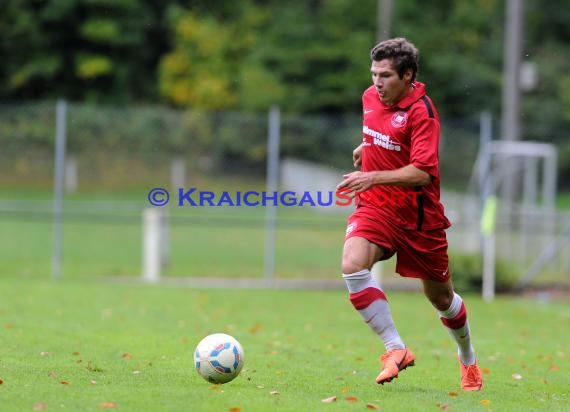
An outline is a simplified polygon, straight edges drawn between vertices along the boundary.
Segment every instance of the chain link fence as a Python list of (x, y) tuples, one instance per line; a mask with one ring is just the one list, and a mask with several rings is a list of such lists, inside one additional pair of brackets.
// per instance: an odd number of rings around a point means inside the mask
[[(64, 186), (62, 276), (69, 278), (87, 276), (140, 276), (142, 271), (142, 212), (150, 207), (148, 194), (154, 188), (165, 188), (175, 199), (179, 189), (212, 192), (216, 194), (266, 190), (268, 118), (267, 114), (183, 111), (162, 107), (105, 107), (68, 103), (66, 128), (67, 144)], [(53, 198), (55, 123), (55, 103), (2, 105), (0, 113), (0, 241), (3, 264), (0, 276), (49, 276), (53, 243)], [(168, 228), (163, 239), (162, 275), (171, 278), (230, 279), (234, 281), (263, 280), (267, 222), (265, 208), (229, 205), (194, 207), (187, 204), (180, 206), (172, 200), (162, 210)], [(450, 253), (457, 263), (455, 272), (474, 284), (480, 281), (480, 207), (473, 178), (479, 145), (479, 119), (442, 119), (442, 136), (440, 151), (443, 197), (454, 226), (450, 231)], [(341, 253), (347, 209), (328, 214), (314, 207), (286, 207), (279, 205), (276, 224), (275, 279), (313, 279), (338, 282)], [(282, 114), (281, 119), (280, 158), (307, 161), (341, 179), (344, 172), (352, 170), (352, 150), (361, 140), (361, 119), (359, 115), (315, 115), (297, 116)], [(560, 217), (547, 234), (535, 225), (517, 242), (500, 239), (497, 256), (507, 272), (519, 272), (532, 264), (532, 255), (538, 255), (548, 242), (561, 233), (565, 217)], [(545, 271), (544, 279), (568, 283), (570, 248), (564, 245)], [(386, 262), (383, 271), (386, 282), (393, 278), (393, 263)], [(301, 177), (300, 185), (312, 183), (313, 176), (306, 174)], [(507, 241), (509, 248), (501, 247)]]

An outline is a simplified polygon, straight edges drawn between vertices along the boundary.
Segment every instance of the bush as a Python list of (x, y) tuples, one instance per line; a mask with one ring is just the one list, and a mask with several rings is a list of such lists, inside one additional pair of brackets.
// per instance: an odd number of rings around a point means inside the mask
[[(459, 291), (466, 292), (481, 292), (483, 271), (482, 264), (482, 256), (479, 254), (450, 254), (450, 268), (454, 285)], [(495, 270), (495, 285), (498, 292), (511, 290), (515, 286), (517, 279), (516, 274), (512, 267), (504, 262), (497, 260)]]

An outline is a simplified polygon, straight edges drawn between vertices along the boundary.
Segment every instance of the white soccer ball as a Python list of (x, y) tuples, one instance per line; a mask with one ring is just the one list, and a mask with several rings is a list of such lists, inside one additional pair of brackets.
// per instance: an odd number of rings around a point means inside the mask
[(229, 382), (238, 376), (242, 369), (244, 362), (244, 352), (240, 343), (233, 337), (227, 334), (221, 333), (216, 333), (207, 336), (200, 341), (195, 349), (194, 360), (196, 370), (200, 376), (210, 383), (221, 384)]

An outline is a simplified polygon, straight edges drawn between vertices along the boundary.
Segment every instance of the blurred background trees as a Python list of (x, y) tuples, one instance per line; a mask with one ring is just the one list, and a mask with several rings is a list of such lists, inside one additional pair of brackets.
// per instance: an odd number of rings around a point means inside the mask
[[(377, 0), (294, 0), (286, 2), (274, 0), (211, 1), (201, 0), (3, 0), (0, 9), (0, 102), (51, 100), (62, 97), (75, 102), (106, 104), (158, 104), (187, 109), (211, 111), (230, 110), (264, 113), (273, 104), (278, 104), (286, 114), (359, 114), (361, 92), (370, 83), (368, 51), (375, 43)], [(421, 59), (419, 80), (424, 81), (443, 118), (476, 118), (482, 110), (500, 113), (503, 57), (504, 0), (400, 0), (394, 3), (391, 35), (407, 37), (419, 47)], [(570, 121), (570, 10), (567, 0), (526, 0), (524, 50), (523, 61), (536, 64), (538, 79), (536, 87), (524, 93), (522, 103), (522, 138), (558, 143), (561, 154), (561, 181), (570, 176), (570, 145), (566, 136)]]

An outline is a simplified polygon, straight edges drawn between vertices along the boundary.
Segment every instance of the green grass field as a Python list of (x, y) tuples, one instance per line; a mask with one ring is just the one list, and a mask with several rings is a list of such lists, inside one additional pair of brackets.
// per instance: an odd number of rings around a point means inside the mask
[[(147, 184), (125, 188), (85, 190), (66, 196), (63, 232), (62, 276), (75, 279), (82, 278), (125, 276), (138, 277), (142, 271), (142, 209), (150, 206), (146, 197), (153, 184)], [(267, 207), (174, 207), (170, 207), (170, 247), (169, 264), (163, 268), (161, 275), (171, 277), (187, 277), (262, 278), (264, 274), (264, 253), (266, 241), (265, 216)], [(313, 208), (279, 207), (276, 241), (276, 278), (301, 278), (328, 279), (338, 273), (347, 214), (317, 214)], [(0, 258), (3, 263), (0, 268), (0, 276), (13, 276), (36, 277), (51, 270), (53, 243), (52, 190), (45, 184), (38, 186), (7, 186), (0, 188), (0, 199), (4, 202), (15, 199), (29, 201), (27, 207), (37, 207), (38, 201), (44, 207), (38, 212), (22, 212), (12, 209), (8, 212), (0, 212)], [(208, 181), (198, 177), (192, 184), (200, 189), (217, 190), (232, 188), (243, 190), (263, 190), (263, 182), (227, 178)], [(540, 251), (530, 250), (528, 262), (508, 261), (511, 278), (519, 277)], [(553, 283), (569, 282), (560, 269), (562, 263), (555, 262), (541, 278)], [(558, 204), (567, 206), (570, 196), (560, 194)], [(451, 259), (452, 271), (463, 266), (457, 259)], [(450, 253), (454, 255), (456, 243), (450, 243)]]
[[(381, 352), (380, 344), (352, 308), (343, 291), (282, 291), (270, 289), (193, 289), (121, 283), (62, 280), (58, 282), (26, 278), (2, 277), (0, 281), (1, 348), (0, 353), (0, 409), (4, 412), (42, 410), (95, 411), (108, 409), (122, 411), (260, 411), (360, 411), (377, 409), (384, 411), (565, 411), (570, 403), (570, 352), (568, 348), (570, 312), (569, 304), (501, 297), (491, 304), (484, 303), (476, 296), (464, 296), (469, 309), (474, 339), (485, 380), (484, 391), (476, 393), (462, 393), (459, 388), (459, 374), (454, 345), (427, 301), (418, 294), (389, 293), (393, 313), (401, 334), (417, 356), (416, 366), (405, 371), (392, 383), (382, 386), (373, 383), (378, 370), (377, 357)], [(207, 334), (218, 331), (233, 334), (244, 346), (246, 363), (240, 377), (225, 386), (211, 386), (193, 371), (193, 350), (198, 341)], [(321, 400), (337, 396), (336, 402), (327, 404)]]
[[(178, 277), (188, 276), (199, 277), (229, 277), (262, 278), (264, 274), (264, 255), (266, 236), (264, 209), (244, 208), (225, 215), (221, 210), (173, 210), (169, 227), (170, 258), (162, 273), (163, 276)], [(63, 232), (62, 276), (74, 278), (121, 276), (140, 276), (142, 269), (142, 226), (141, 212), (92, 214), (88, 218), (74, 219), (73, 213), (64, 219)], [(276, 235), (276, 276), (284, 278), (295, 278), (308, 276), (315, 278), (330, 278), (331, 274), (338, 274), (346, 218), (342, 216), (325, 216), (305, 211), (296, 213), (286, 210), (281, 213)], [(14, 275), (32, 277), (50, 271), (53, 247), (53, 224), (49, 216), (40, 221), (32, 216), (14, 220), (0, 219), (0, 257), (3, 263), (0, 269), (0, 276)]]

